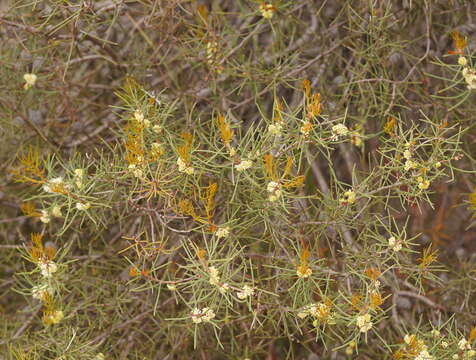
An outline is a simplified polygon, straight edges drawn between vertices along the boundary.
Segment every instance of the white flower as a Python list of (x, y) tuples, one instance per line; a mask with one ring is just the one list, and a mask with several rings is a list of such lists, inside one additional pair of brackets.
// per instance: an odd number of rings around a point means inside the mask
[(433, 356), (431, 356), (427, 350), (423, 350), (413, 359), (418, 360), (432, 360), (434, 359)]
[(417, 167), (418, 164), (415, 162), (411, 160), (407, 160), (404, 165), (405, 172), (406, 171), (408, 171)]
[(215, 314), (213, 310), (207, 307), (206, 307), (202, 309), (194, 308), (192, 312), (191, 313), (191, 318), (193, 322), (199, 324), (197, 323), (207, 322), (214, 318)]
[(89, 202), (83, 203), (80, 202), (76, 203), (76, 209), (81, 210), (79, 211), (84, 211), (90, 208), (90, 204)]
[(143, 171), (134, 164), (130, 164), (128, 167), (128, 168), (132, 173), (135, 177), (140, 178), (143, 176)]
[(412, 152), (411, 154), (410, 150), (406, 149), (408, 150), (405, 150), (403, 154), (404, 158), (408, 160), (412, 157)]
[(34, 86), (37, 80), (37, 75), (32, 73), (25, 73), (23, 76), (24, 82), (25, 80), (24, 89), (27, 90)]
[(193, 167), (188, 165), (179, 157), (177, 160), (177, 164), (179, 168), (178, 170), (189, 175), (191, 175), (194, 173), (194, 169)]
[(218, 271), (216, 267), (212, 266), (208, 268), (210, 276), (209, 284), (216, 286), (219, 286), (220, 280), (219, 272)]
[(471, 349), (471, 346), (469, 342), (464, 338), (462, 338), (458, 343), (458, 348), (461, 350), (467, 350)]
[(226, 283), (221, 284), (219, 287), (219, 291), (221, 294), (225, 294), (229, 289), (229, 284), (225, 282)]
[(51, 213), (54, 217), (60, 217), (62, 216), (61, 207), (62, 206), (56, 205), (52, 208)]
[(254, 288), (249, 286), (250, 285), (245, 285), (242, 290), (241, 292), (237, 292), (237, 297), (240, 299), (244, 299), (253, 295), (254, 295)]
[(437, 167), (437, 169), (441, 167), (441, 165), (442, 165), (440, 161), (436, 162), (434, 165), (436, 169)]
[(400, 239), (397, 239), (393, 236), (388, 239), (388, 245), (390, 249), (396, 252), (400, 251), (402, 248), (402, 243)]
[(105, 358), (104, 354), (102, 353), (98, 353), (94, 358), (93, 360), (104, 360)]
[(157, 134), (159, 134), (163, 130), (161, 126), (159, 125), (154, 125), (152, 129), (152, 131), (156, 133)]
[(235, 165), (236, 170), (239, 172), (245, 171), (246, 170), (250, 168), (253, 164), (254, 163), (250, 160), (241, 160), (239, 164)]
[(268, 130), (271, 134), (276, 135), (280, 135), (282, 131), (282, 125), (279, 123), (275, 123), (277, 124), (270, 124), (268, 128)]
[(41, 210), (41, 214), (42, 214), (40, 218), (40, 221), (44, 223), (49, 223), (51, 219), (50, 216), (50, 215), (47, 210)]
[(353, 190), (349, 190), (345, 192), (344, 191), (343, 197), (339, 199), (339, 202), (342, 204), (351, 204), (355, 203), (356, 198), (356, 194)]
[(236, 150), (232, 147), (230, 145), (229, 150), (229, 155), (232, 157), (236, 155)]
[(470, 350), (466, 353), (466, 357), (468, 358), (472, 358), (476, 356), (476, 350)]
[(58, 177), (51, 179), (45, 184), (44, 183), (42, 187), (45, 192), (54, 193), (58, 192), (58, 190), (61, 190), (63, 186), (63, 178), (61, 177)]
[(144, 115), (141, 109), (137, 109), (134, 113), (134, 117), (136, 120), (137, 121), (141, 123), (144, 121)]
[(217, 238), (224, 238), (228, 237), (229, 233), (229, 227), (219, 227), (215, 234)]
[(53, 273), (55, 273), (58, 269), (58, 267), (55, 262), (54, 262), (50, 260), (47, 261), (38, 263), (39, 268), (42, 275), (42, 276), (47, 277), (51, 277)]
[(431, 334), (432, 336), (437, 338), (438, 337), (441, 335), (440, 331), (436, 329), (433, 329), (431, 332)]
[(467, 61), (466, 57), (462, 56), (461, 55), (458, 59), (458, 64), (462, 66), (466, 66), (467, 65)]
[(441, 343), (441, 347), (445, 349), (449, 347), (449, 345), (446, 341), (442, 341)]
[(176, 286), (172, 284), (167, 284), (166, 286), (168, 290), (173, 291), (177, 290), (176, 289)]
[(267, 185), (267, 191), (270, 193), (268, 199), (273, 202), (279, 199), (281, 195), (281, 191), (280, 189), (281, 185), (278, 183), (274, 181), (270, 181)]
[(333, 140), (337, 140), (339, 137), (340, 136), (344, 136), (348, 135), (349, 131), (349, 129), (343, 124), (337, 124), (332, 127), (332, 135), (331, 139)]
[(33, 298), (41, 300), (43, 299), (45, 295), (49, 294), (52, 295), (53, 291), (53, 289), (47, 284), (46, 283), (42, 284), (33, 286), (31, 290), (32, 296)]
[(82, 179), (84, 175), (84, 170), (79, 168), (74, 170), (74, 178), (76, 186), (80, 189), (83, 186)]
[(371, 315), (368, 313), (364, 314), (366, 315), (361, 315), (357, 317), (356, 324), (358, 328), (359, 326), (360, 331), (365, 333), (365, 332), (369, 331), (372, 327)]

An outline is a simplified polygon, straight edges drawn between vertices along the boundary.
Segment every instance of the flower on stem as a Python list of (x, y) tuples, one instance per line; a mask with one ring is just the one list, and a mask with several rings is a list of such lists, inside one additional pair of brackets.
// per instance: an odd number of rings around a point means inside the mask
[(90, 207), (90, 203), (88, 202), (82, 203), (84, 202), (77, 202), (76, 205), (76, 209), (81, 211), (85, 211), (89, 209)]
[(342, 196), (339, 200), (340, 203), (344, 205), (351, 204), (355, 203), (356, 198), (356, 194), (353, 190), (349, 190), (345, 192), (344, 191), (343, 198)]
[(279, 199), (281, 195), (281, 186), (278, 182), (274, 181), (270, 181), (267, 186), (267, 190), (269, 194), (269, 198), (268, 196), (269, 201), (273, 202)]
[(25, 80), (24, 89), (27, 90), (31, 88), (31, 87), (35, 86), (37, 79), (37, 75), (33, 73), (25, 73), (23, 76), (24, 82)]
[(56, 272), (58, 270), (58, 266), (57, 265), (54, 261), (48, 260), (44, 261), (42, 261), (38, 263), (38, 266), (42, 275), (42, 276), (47, 277), (47, 278), (52, 276), (52, 274)]
[(219, 227), (215, 233), (216, 237), (219, 238), (224, 238), (228, 237), (229, 233), (229, 227)]
[(242, 300), (247, 298), (253, 296), (255, 291), (253, 287), (251, 287), (248, 285), (244, 285), (242, 291), (237, 292), (237, 297)]
[(422, 177), (423, 176), (418, 176), (420, 177), (417, 177), (418, 187), (419, 189), (424, 190), (428, 189), (430, 185), (430, 181), (429, 180)]
[(243, 159), (245, 160), (241, 160), (235, 167), (238, 172), (242, 172), (252, 167), (253, 163), (252, 161), (248, 159)]
[(215, 316), (215, 314), (213, 310), (207, 307), (200, 309), (196, 307), (191, 311), (191, 316), (192, 322), (197, 324), (199, 323), (206, 322), (210, 322)]
[(331, 140), (335, 141), (339, 139), (339, 137), (343, 137), (348, 135), (349, 133), (349, 129), (343, 124), (337, 124), (332, 127), (332, 133)]
[(360, 331), (361, 332), (365, 333), (369, 331), (372, 328), (373, 324), (371, 320), (371, 316), (370, 313), (367, 313), (363, 315), (359, 315), (356, 320), (356, 324)]
[(41, 210), (41, 212), (40, 221), (44, 223), (48, 223), (52, 220), (51, 219), (49, 212), (46, 210)]
[(310, 251), (306, 248), (304, 248), (300, 256), (300, 262), (297, 268), (296, 272), (299, 278), (307, 278), (312, 274), (312, 270), (309, 266), (308, 264), (308, 260), (310, 256)]
[(273, 16), (276, 9), (272, 4), (264, 2), (262, 2), (259, 7), (260, 12), (262, 17), (266, 18), (267, 19), (271, 19)]
[(397, 239), (393, 236), (388, 239), (388, 245), (390, 249), (396, 252), (400, 251), (402, 248), (402, 241), (399, 239)]

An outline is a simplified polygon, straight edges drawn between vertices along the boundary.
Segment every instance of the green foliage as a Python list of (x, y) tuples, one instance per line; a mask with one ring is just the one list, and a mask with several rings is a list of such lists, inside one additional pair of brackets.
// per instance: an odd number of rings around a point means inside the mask
[(0, 219), (2, 292), (0, 299), (0, 359), (156, 359), (160, 358), (243, 359), (312, 359), (468, 359), (476, 356), (473, 224), (476, 207), (473, 102), (476, 87), (470, 14), (474, 5), (455, 1), (274, 1), (54, 1), (13, 1), (0, 6), (0, 58), (2, 166)]

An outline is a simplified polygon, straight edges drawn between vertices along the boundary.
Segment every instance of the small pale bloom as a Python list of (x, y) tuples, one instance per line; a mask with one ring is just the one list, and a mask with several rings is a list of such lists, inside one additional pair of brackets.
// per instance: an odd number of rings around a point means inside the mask
[(432, 355), (431, 356), (427, 350), (423, 350), (413, 359), (418, 360), (432, 360), (434, 359)]
[(52, 220), (51, 219), (50, 215), (47, 210), (41, 210), (41, 214), (40, 221), (44, 223), (48, 223)]
[(415, 162), (411, 160), (407, 160), (404, 165), (405, 172), (406, 171), (408, 171), (417, 167), (418, 164)]
[(274, 124), (270, 124), (268, 128), (268, 130), (271, 134), (276, 135), (280, 135), (282, 131), (282, 125), (278, 123)]
[(308, 121), (307, 121), (301, 126), (300, 130), (301, 134), (305, 137), (307, 137), (309, 136), (311, 131), (313, 127), (312, 123)]
[(245, 171), (246, 170), (250, 168), (253, 164), (254, 163), (250, 160), (241, 160), (239, 164), (235, 165), (236, 170), (239, 172)]
[(210, 277), (209, 283), (212, 285), (217, 286), (219, 286), (220, 282), (220, 278), (219, 273), (216, 267), (212, 266), (208, 268)]
[[(48, 182), (42, 186), (42, 187), (45, 192), (54, 193), (58, 192), (59, 189), (63, 188), (64, 184), (63, 179), (62, 177), (58, 177), (48, 180)], [(65, 186), (66, 188), (68, 187), (66, 186)]]
[(221, 294), (225, 294), (229, 289), (229, 284), (225, 282), (226, 283), (224, 283), (220, 285), (219, 286), (219, 291)]
[(176, 289), (176, 286), (173, 284), (167, 284), (166, 286), (168, 290), (173, 291), (177, 290)]
[(273, 17), (275, 10), (274, 6), (272, 4), (266, 3), (262, 3), (259, 8), (262, 16), (263, 17), (267, 19), (271, 19)]
[(458, 348), (461, 350), (467, 350), (471, 349), (471, 346), (469, 342), (464, 338), (462, 338), (458, 343)]
[(359, 326), (360, 331), (365, 333), (365, 332), (369, 331), (372, 327), (371, 315), (368, 313), (364, 314), (366, 315), (361, 315), (357, 317), (356, 324), (358, 328)]
[(402, 243), (400, 239), (397, 239), (393, 236), (388, 239), (388, 245), (390, 249), (396, 252), (400, 251), (402, 248)]
[(404, 158), (408, 160), (409, 159), (412, 157), (412, 152), (411, 154), (410, 150), (406, 149), (408, 150), (405, 150), (403, 154)]
[(436, 162), (434, 165), (436, 169), (437, 167), (437, 169), (441, 167), (442, 163), (441, 165), (441, 162), (437, 161), (439, 162)]
[(461, 55), (458, 59), (458, 64), (462, 66), (466, 66), (467, 65), (467, 61), (466, 57), (462, 56)]
[(32, 73), (27, 73), (23, 75), (23, 78), (25, 82), (24, 87), (25, 90), (27, 90), (35, 85), (35, 84), (37, 80), (37, 75)]
[(229, 227), (219, 227), (215, 234), (217, 238), (224, 238), (228, 237), (229, 233)]
[(254, 288), (249, 286), (250, 285), (245, 285), (241, 291), (237, 293), (237, 297), (240, 299), (244, 299), (248, 297), (250, 297), (254, 295)]
[(56, 205), (52, 207), (51, 214), (55, 217), (60, 217), (62, 216), (61, 207), (62, 206)]
[(434, 328), (431, 332), (431, 335), (436, 338), (440, 336), (441, 334), (439, 330), (435, 329)]
[(90, 207), (90, 203), (88, 202), (85, 203), (79, 202), (77, 203), (76, 204), (76, 209), (82, 211), (88, 210)]
[(194, 323), (197, 323), (208, 322), (215, 317), (215, 314), (213, 310), (209, 308), (206, 307), (202, 309), (194, 308), (192, 312), (191, 313), (191, 318)]
[(341, 136), (345, 136), (349, 134), (349, 129), (343, 124), (337, 124), (332, 127), (332, 140), (336, 140)]
[(41, 300), (48, 294), (52, 295), (51, 294), (53, 293), (53, 289), (47, 284), (46, 283), (44, 284), (36, 285), (32, 287), (31, 291), (32, 295), (33, 298)]
[(232, 157), (236, 155), (236, 150), (232, 147), (230, 145), (229, 150), (229, 155)]
[(268, 183), (267, 187), (267, 191), (270, 193), (268, 199), (270, 200), (269, 201), (273, 202), (279, 199), (281, 195), (280, 184), (274, 181), (272, 181)]
[(141, 123), (144, 121), (144, 115), (142, 111), (143, 110), (138, 109), (134, 112), (134, 116), (135, 120)]
[(43, 277), (51, 277), (53, 273), (55, 273), (58, 269), (58, 267), (56, 263), (52, 261), (48, 260), (49, 261), (38, 263), (38, 266)]
[(470, 350), (466, 353), (466, 357), (468, 358), (472, 358), (476, 356), (476, 350)]
[(194, 169), (193, 167), (188, 165), (179, 157), (177, 160), (177, 164), (179, 168), (178, 170), (189, 175), (191, 175), (194, 173)]
[(425, 179), (421, 176), (417, 178), (418, 186), (419, 189), (424, 190), (428, 189), (430, 185), (430, 184), (429, 180)]
[(449, 346), (448, 342), (444, 341), (441, 342), (441, 347), (445, 349), (449, 347)]
[(299, 265), (296, 272), (299, 278), (307, 278), (312, 274), (312, 270), (309, 266), (305, 265)]
[(157, 134), (161, 133), (163, 129), (160, 125), (155, 125), (152, 127), (152, 131)]
[(98, 353), (93, 360), (105, 360), (105, 357), (103, 353)]

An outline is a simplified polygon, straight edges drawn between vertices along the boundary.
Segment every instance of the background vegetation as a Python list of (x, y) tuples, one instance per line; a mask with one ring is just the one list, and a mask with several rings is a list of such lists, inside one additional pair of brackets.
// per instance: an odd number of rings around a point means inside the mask
[(133, 0), (9, 0), (0, 3), (0, 298), (0, 359), (468, 359), (476, 356), (475, 259), (475, 134), (474, 127), (476, 76), (473, 69), (476, 6), (470, 1), (373, 1)]

